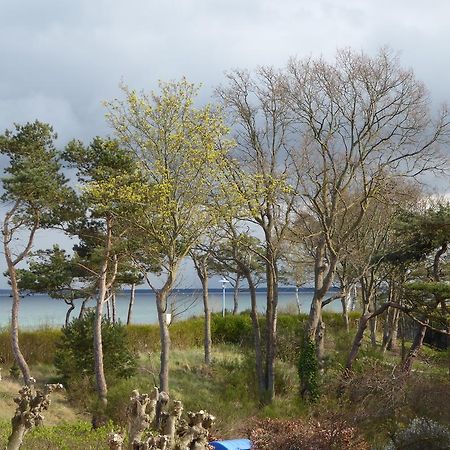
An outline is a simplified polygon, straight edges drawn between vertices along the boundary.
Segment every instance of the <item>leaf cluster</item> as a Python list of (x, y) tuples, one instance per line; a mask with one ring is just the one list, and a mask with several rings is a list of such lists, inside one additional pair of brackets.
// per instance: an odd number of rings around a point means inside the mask
[(6, 202), (14, 202), (16, 206), (14, 222), (22, 224), (35, 222), (38, 214), (41, 226), (49, 226), (59, 222), (64, 214), (68, 212), (67, 205), (71, 203), (75, 198), (73, 190), (66, 185), (68, 181), (61, 170), (61, 157), (54, 145), (54, 141), (57, 137), (50, 125), (36, 121), (22, 125), (15, 124), (15, 131), (7, 130), (0, 138), (0, 152), (9, 158), (9, 164), (5, 170), (6, 175), (2, 180), (3, 189), (2, 200)]
[(54, 245), (52, 249), (38, 251), (33, 254), (29, 264), (28, 269), (20, 269), (17, 271), (19, 288), (24, 291), (28, 291), (36, 293), (47, 293), (50, 297), (71, 300), (79, 298), (86, 298), (93, 294), (90, 286), (83, 285), (82, 280), (89, 275), (78, 263), (76, 256), (72, 257), (68, 256), (66, 251), (62, 249), (57, 245)]

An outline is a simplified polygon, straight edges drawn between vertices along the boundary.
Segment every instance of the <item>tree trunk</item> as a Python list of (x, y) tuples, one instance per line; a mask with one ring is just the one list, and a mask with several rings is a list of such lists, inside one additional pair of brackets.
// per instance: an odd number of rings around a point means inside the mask
[(397, 343), (398, 335), (400, 312), (399, 310), (394, 310), (394, 314), (393, 321), (391, 329), (390, 337), (388, 341), (388, 351), (392, 351), (396, 349), (398, 345)]
[(20, 369), (23, 377), (24, 385), (31, 386), (31, 374), (27, 363), (20, 349), (19, 340), (19, 318), (20, 296), (17, 283), (16, 270), (13, 264), (10, 251), (6, 243), (5, 244), (5, 253), (10, 281), (12, 292), (11, 326), (11, 342), (14, 358), (17, 365)]
[(325, 253), (325, 241), (319, 243), (316, 250), (314, 270), (315, 274), (314, 287), (314, 295), (311, 304), (305, 339), (314, 342), (318, 325), (320, 321), (321, 316), (322, 302), (325, 296), (324, 287), (324, 279), (325, 263), (324, 259)]
[(209, 307), (208, 277), (208, 253), (201, 256), (192, 253), (191, 256), (193, 260), (196, 271), (202, 285), (202, 291), (204, 314), (204, 358), (205, 364), (210, 365), (211, 361), (211, 349), (212, 345), (211, 332), (211, 313)]
[(25, 435), (28, 430), (24, 424), (22, 422), (15, 427), (14, 427), (10, 436), (9, 436), (7, 445), (6, 450), (18, 450), (21, 448), (23, 441)]
[(39, 220), (35, 223), (30, 233), (27, 247), (23, 251), (20, 256), (13, 260), (9, 244), (13, 237), (9, 227), (9, 223), (19, 205), (18, 201), (10, 211), (6, 213), (3, 224), (3, 241), (4, 251), (10, 282), (12, 294), (11, 321), (11, 345), (15, 361), (21, 371), (25, 385), (31, 386), (31, 376), (29, 367), (20, 349), (19, 340), (19, 318), (20, 296), (17, 280), (16, 268), (16, 264), (26, 257), (31, 249), (34, 234), (38, 226)]
[[(171, 401), (168, 395), (164, 392), (159, 392), (156, 387), (150, 395), (140, 394), (137, 390), (133, 391), (127, 411), (128, 425), (128, 449), (161, 449), (165, 450), (182, 449), (205, 450), (209, 448), (210, 430), (215, 421), (215, 417), (202, 410), (196, 413), (188, 412), (185, 419), (181, 418), (184, 408), (180, 401)], [(123, 434), (109, 433), (109, 444), (111, 449), (118, 450), (122, 448), (123, 440)], [(162, 420), (157, 420), (159, 415)]]
[(388, 302), (380, 306), (375, 312), (368, 312), (362, 315), (359, 321), (358, 328), (353, 341), (352, 347), (348, 356), (345, 369), (349, 373), (352, 369), (353, 364), (356, 358), (362, 343), (363, 337), (369, 321), (373, 318), (383, 313), (389, 306), (400, 308), (400, 305)]
[(357, 297), (357, 288), (356, 284), (353, 284), (351, 289), (350, 290), (351, 295), (349, 308), (351, 312), (352, 311), (355, 311), (356, 307)]
[[(376, 305), (374, 289), (374, 281), (373, 277), (361, 277), (360, 281), (361, 283), (361, 288), (363, 307), (363, 315), (374, 312), (376, 309)], [(370, 334), (371, 344), (374, 349), (377, 344), (376, 340), (376, 336), (377, 320), (375, 315), (370, 321), (370, 328), (371, 336)]]
[(94, 322), (94, 336), (93, 340), (94, 350), (94, 362), (96, 385), (97, 394), (102, 407), (106, 407), (107, 403), (107, 385), (104, 371), (103, 356), (102, 333), (103, 303), (105, 299), (105, 281), (106, 273), (101, 276), (100, 285), (100, 291), (97, 297), (97, 299)]
[[(314, 271), (315, 276), (314, 281), (314, 294), (312, 299), (308, 321), (306, 326), (303, 344), (305, 347), (309, 343), (314, 343), (316, 353), (317, 361), (319, 368), (323, 367), (323, 363), (322, 359), (324, 355), (324, 328), (322, 331), (322, 325), (324, 326), (322, 319), (322, 308), (325, 295), (331, 285), (332, 280), (331, 267), (329, 267), (326, 275), (327, 266), (325, 259), (325, 240), (321, 239), (316, 248)], [(303, 396), (309, 396), (311, 388), (307, 380), (302, 378), (301, 383), (301, 391)]]
[[(99, 281), (99, 290), (97, 298), (94, 322), (94, 334), (93, 338), (94, 354), (94, 364), (97, 394), (100, 404), (102, 410), (99, 417), (93, 416), (93, 426), (102, 425), (103, 419), (102, 415), (107, 403), (107, 385), (104, 371), (103, 356), (102, 333), (103, 304), (106, 302), (109, 287), (107, 282), (108, 270), (108, 266), (112, 243), (111, 219), (107, 219), (107, 225), (104, 257), (101, 269)], [(117, 271), (117, 262), (116, 269)]]
[[(322, 307), (325, 296), (332, 284), (337, 262), (337, 257), (332, 257), (328, 265), (325, 259), (325, 251), (326, 247), (324, 239), (321, 239), (316, 248), (315, 263), (314, 267), (315, 277), (314, 281), (315, 285), (314, 294), (311, 305), (305, 336), (305, 342), (315, 342), (319, 367), (323, 366), (324, 332), (324, 324), (322, 320)], [(302, 386), (302, 390), (307, 390), (307, 386)]]
[(374, 318), (370, 320), (371, 341), (371, 344), (373, 348), (376, 348), (377, 346), (376, 334), (377, 330), (377, 317), (374, 317)]
[(321, 317), (317, 328), (315, 340), (316, 344), (316, 350), (319, 368), (322, 373), (324, 369), (325, 351), (325, 330), (326, 326)]
[(386, 315), (383, 330), (383, 334), (381, 350), (384, 354), (385, 353), (388, 347), (390, 337), (391, 333), (393, 318), (393, 309), (389, 308)]
[(111, 306), (112, 320), (113, 324), (115, 324), (117, 320), (116, 313), (116, 294), (114, 290), (111, 294)]
[(132, 393), (129, 404), (127, 408), (128, 430), (128, 450), (134, 450), (136, 443), (140, 442), (143, 434), (147, 430), (154, 420), (156, 413), (156, 407), (159, 393), (158, 388), (154, 387), (150, 395), (144, 394), (139, 394), (139, 391), (135, 390)]
[(66, 304), (70, 305), (69, 306), (69, 308), (67, 312), (66, 311), (65, 322), (65, 323), (66, 328), (69, 324), (70, 320), (70, 316), (72, 312), (75, 308), (75, 306), (73, 300), (67, 301), (66, 299)]
[(234, 284), (233, 293), (233, 310), (232, 314), (235, 315), (237, 314), (239, 305), (239, 299), (240, 285), (241, 275), (238, 273), (236, 277), (235, 286)]
[[(417, 357), (422, 346), (426, 331), (427, 327), (423, 325), (420, 325), (416, 334), (414, 340), (410, 349), (403, 364), (402, 369), (403, 372), (409, 374), (411, 371), (414, 359)], [(428, 319), (424, 322), (428, 324)]]
[(206, 269), (204, 275), (201, 280), (202, 282), (203, 296), (204, 318), (204, 358), (205, 364), (210, 365), (211, 361), (211, 350), (212, 346), (211, 329), (211, 313), (209, 308), (208, 277)]
[(89, 298), (85, 298), (82, 302), (80, 309), (79, 315), (78, 318), (81, 319), (84, 315), (86, 308), (86, 303), (88, 302)]
[(345, 293), (347, 294), (341, 298), (342, 311), (342, 315), (346, 331), (347, 331), (348, 334), (350, 330), (349, 324), (348, 307), (349, 297), (349, 293)]
[(275, 390), (275, 368), (276, 346), (277, 318), (278, 288), (277, 284), (276, 263), (274, 258), (269, 250), (266, 266), (267, 282), (267, 298), (266, 321), (266, 377), (265, 381), (266, 393), (266, 399), (269, 403), (273, 401)]
[(251, 302), (251, 315), (252, 321), (254, 342), (255, 352), (255, 367), (257, 379), (259, 396), (260, 400), (264, 399), (265, 392), (265, 388), (263, 368), (262, 354), (261, 347), (261, 335), (259, 321), (258, 316), (256, 296), (256, 288), (249, 271), (246, 271), (245, 275), (247, 280), (250, 292)]
[(388, 311), (387, 316), (385, 322), (383, 335), (382, 350), (383, 354), (387, 350), (394, 350), (397, 346), (397, 338), (400, 314), (399, 310), (391, 307)]
[(111, 313), (110, 304), (110, 300), (108, 297), (108, 300), (106, 302), (106, 308), (107, 310), (106, 317), (108, 321), (111, 321)]
[(355, 335), (353, 342), (352, 347), (348, 356), (346, 365), (345, 369), (348, 371), (351, 371), (354, 362), (356, 358), (362, 343), (364, 333), (367, 327), (367, 324), (371, 316), (371, 313), (367, 313), (360, 318), (358, 325), (358, 329)]
[(296, 302), (298, 310), (298, 314), (301, 314), (301, 306), (299, 294), (299, 286), (295, 286), (295, 294)]
[(316, 248), (316, 251), (314, 267), (314, 294), (311, 305), (306, 331), (306, 340), (313, 342), (316, 340), (317, 329), (322, 317), (322, 303), (326, 295), (332, 284), (337, 263), (337, 257), (332, 257), (329, 266), (325, 259), (325, 251), (326, 247), (324, 239), (321, 239)]
[(170, 346), (170, 337), (168, 325), (166, 319), (166, 309), (168, 292), (165, 290), (161, 290), (156, 293), (156, 304), (157, 308), (160, 333), (161, 348), (160, 357), (160, 372), (159, 376), (160, 386), (160, 390), (169, 393), (169, 368)]
[(29, 386), (25, 386), (20, 389), (18, 398), (16, 399), (17, 407), (14, 416), (11, 421), (12, 431), (8, 439), (6, 450), (17, 450), (21, 448), (25, 434), (33, 428), (42, 424), (44, 418), (42, 413), (48, 409), (50, 403), (49, 396), (55, 390), (63, 389), (62, 384), (46, 384), (43, 390), (35, 390)]
[(130, 325), (131, 321), (131, 318), (132, 310), (135, 300), (135, 295), (136, 285), (134, 282), (131, 286), (130, 298), (129, 303), (127, 317), (127, 325)]

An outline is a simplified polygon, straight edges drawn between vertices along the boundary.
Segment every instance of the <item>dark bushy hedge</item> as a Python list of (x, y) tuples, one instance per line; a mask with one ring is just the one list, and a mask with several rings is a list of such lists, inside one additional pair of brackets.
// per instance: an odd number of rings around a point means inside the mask
[[(54, 328), (42, 328), (31, 331), (23, 331), (19, 332), (19, 341), (21, 346), (21, 350), (26, 360), (29, 364), (35, 364), (40, 363), (52, 365), (56, 349), (56, 343), (61, 339), (62, 333), (60, 329)], [(10, 330), (5, 330), (0, 333), (0, 355), (5, 364), (9, 366), (13, 364), (14, 360), (11, 348)]]
[[(253, 348), (253, 331), (251, 318), (248, 311), (237, 315), (228, 315), (224, 318), (219, 314), (212, 314), (212, 336), (213, 344), (231, 344)], [(43, 328), (37, 330), (21, 332), (19, 337), (24, 358), (31, 364), (43, 363), (52, 365), (57, 344), (62, 338), (61, 329)], [(283, 360), (296, 363), (307, 314), (298, 315), (280, 314), (278, 318), (278, 357)], [(172, 347), (181, 349), (203, 346), (203, 329), (204, 325), (203, 317), (195, 317), (190, 319), (172, 323), (170, 328)], [(127, 325), (128, 340), (130, 348), (133, 352), (158, 352), (160, 348), (158, 324), (151, 325)], [(13, 364), (13, 358), (11, 348), (9, 330), (4, 330), (0, 335), (0, 355), (8, 366)], [(326, 313), (324, 318), (328, 330), (343, 328), (342, 316), (335, 313)], [(265, 330), (265, 317), (261, 314), (260, 319), (261, 336), (264, 340)]]
[[(85, 378), (93, 380), (94, 374), (94, 357), (93, 342), (95, 313), (91, 312), (73, 320), (67, 326), (63, 327), (61, 338), (57, 345), (54, 362), (57, 371), (62, 377), (64, 383), (69, 384), (74, 380), (79, 380)], [(105, 372), (108, 376), (121, 379), (130, 377), (135, 374), (137, 366), (136, 355), (130, 350), (126, 326), (103, 319), (101, 324), (102, 330), (103, 360)]]
[(224, 317), (220, 315), (213, 315), (211, 329), (213, 343), (219, 343), (232, 344), (244, 346), (251, 346), (253, 342), (253, 334), (252, 321), (250, 315), (246, 314), (241, 314), (237, 315), (228, 315)]

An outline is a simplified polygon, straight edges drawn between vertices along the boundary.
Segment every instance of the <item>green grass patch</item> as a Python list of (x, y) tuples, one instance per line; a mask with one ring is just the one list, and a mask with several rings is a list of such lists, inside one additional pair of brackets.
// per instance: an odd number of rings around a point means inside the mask
[[(64, 424), (53, 426), (40, 426), (35, 428), (26, 434), (22, 448), (29, 450), (93, 450), (108, 449), (107, 440), (108, 433), (112, 431), (112, 424), (95, 430), (92, 429), (92, 425), (88, 422), (76, 422), (78, 423)], [(5, 421), (0, 421), (0, 441), (2, 446), (5, 447), (11, 430), (10, 423)]]

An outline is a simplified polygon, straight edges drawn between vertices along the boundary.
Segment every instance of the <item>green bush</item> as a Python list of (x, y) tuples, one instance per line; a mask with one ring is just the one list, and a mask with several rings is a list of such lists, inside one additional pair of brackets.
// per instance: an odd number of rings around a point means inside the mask
[[(69, 385), (75, 380), (88, 379), (93, 379), (94, 373), (93, 328), (95, 313), (89, 312), (79, 319), (75, 319), (66, 327), (62, 327), (62, 335), (57, 347), (54, 363), (58, 373), (62, 376), (62, 381)], [(125, 326), (119, 323), (113, 323), (103, 318), (102, 323), (103, 363), (107, 379), (114, 378), (128, 378), (136, 372), (136, 356), (129, 350), (127, 338), (127, 331)]]
[[(192, 317), (191, 319), (175, 322), (170, 325), (170, 331), (171, 341), (174, 348), (184, 349), (203, 346), (204, 340), (204, 317)], [(159, 341), (159, 334), (158, 336), (158, 343)]]
[[(186, 320), (173, 322), (169, 328), (172, 347), (182, 349), (203, 346), (203, 317), (194, 317)], [(160, 342), (159, 327), (157, 324), (147, 325), (127, 325), (128, 336), (128, 340), (133, 351), (137, 353), (160, 352)]]
[(230, 315), (223, 317), (215, 313), (212, 317), (211, 331), (213, 343), (218, 343), (233, 344), (247, 346), (253, 345), (253, 330), (251, 318), (249, 314)]
[[(47, 364), (52, 364), (56, 349), (56, 345), (61, 336), (61, 330), (47, 327), (43, 327), (35, 330), (23, 331), (19, 331), (19, 339), (21, 350), (26, 361), (30, 364), (42, 363)], [(8, 366), (14, 364), (14, 358), (11, 347), (11, 334), (9, 328), (0, 333), (0, 355)]]
[(159, 351), (160, 347), (160, 342), (159, 329), (157, 325), (133, 325), (127, 325), (127, 339), (131, 350), (135, 353), (141, 353), (154, 352)]
[(297, 362), (300, 350), (300, 346), (303, 339), (306, 317), (305, 315), (280, 315), (278, 318), (277, 343), (277, 357), (283, 361), (291, 363), (295, 366)]

